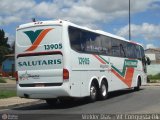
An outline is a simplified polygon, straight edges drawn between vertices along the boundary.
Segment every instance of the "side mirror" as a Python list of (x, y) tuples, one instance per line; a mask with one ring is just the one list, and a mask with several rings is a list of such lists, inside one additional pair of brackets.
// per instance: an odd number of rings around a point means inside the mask
[(149, 66), (151, 63), (151, 59), (150, 61), (149, 57), (146, 57), (146, 62)]

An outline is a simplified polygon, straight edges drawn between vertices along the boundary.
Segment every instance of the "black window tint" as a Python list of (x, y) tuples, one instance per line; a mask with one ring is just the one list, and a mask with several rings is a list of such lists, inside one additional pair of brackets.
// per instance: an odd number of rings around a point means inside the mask
[(81, 31), (78, 29), (73, 27), (69, 27), (69, 39), (70, 37), (71, 48), (78, 51), (82, 51), (81, 42), (81, 36), (80, 38), (81, 34)]
[(136, 48), (134, 44), (130, 43), (128, 43), (127, 48), (127, 57), (130, 58), (136, 58)]
[(102, 52), (101, 41), (101, 35), (88, 31), (79, 29), (80, 28), (75, 28), (70, 26), (69, 29), (69, 36), (72, 50), (73, 49), (81, 52), (90, 53), (94, 53), (99, 54), (100, 52), (101, 50)]
[(69, 31), (69, 35), (71, 47), (73, 49), (80, 52), (96, 54), (106, 55), (110, 56), (121, 57), (136, 58), (140, 59), (144, 58), (144, 51), (142, 47), (138, 45), (131, 43), (106, 36), (102, 35), (96, 33), (81, 29), (69, 26), (71, 27), (68, 28)]
[(87, 34), (89, 34), (84, 31), (82, 31), (81, 34), (81, 43), (82, 51), (87, 52), (91, 51), (91, 48), (90, 41)]
[(111, 52), (112, 56), (119, 57), (120, 57), (120, 42), (117, 40), (113, 38), (112, 37), (111, 44)]
[(145, 55), (143, 47), (140, 47), (141, 54), (141, 58), (145, 58)]
[(140, 47), (139, 45), (136, 45), (136, 58), (140, 60), (141, 60), (141, 56)]
[(127, 43), (123, 41), (120, 41), (120, 56), (122, 57), (126, 57), (126, 51)]
[(89, 52), (90, 54), (90, 52), (93, 53), (99, 53), (101, 49), (101, 42), (100, 35), (87, 31), (83, 31), (81, 37), (82, 45), (83, 47), (85, 52)]
[(101, 44), (101, 42), (102, 36), (97, 34), (94, 34), (93, 37), (93, 39), (91, 39), (92, 51), (94, 53), (100, 53), (102, 49)]
[(101, 42), (102, 46), (101, 53), (102, 54), (110, 56), (111, 54), (111, 38), (106, 36), (101, 36)]

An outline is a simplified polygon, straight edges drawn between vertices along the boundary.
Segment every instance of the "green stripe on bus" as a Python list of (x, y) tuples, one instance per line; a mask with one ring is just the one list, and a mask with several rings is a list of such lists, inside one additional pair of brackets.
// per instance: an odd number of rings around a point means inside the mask
[[(110, 66), (118, 73), (122, 76), (124, 77), (126, 72), (126, 68), (129, 67), (137, 67), (138, 60), (137, 62), (137, 60), (133, 60), (125, 59), (124, 62), (122, 71), (121, 71), (113, 65)], [(105, 59), (99, 55), (99, 56), (102, 60), (108, 64), (110, 63)]]

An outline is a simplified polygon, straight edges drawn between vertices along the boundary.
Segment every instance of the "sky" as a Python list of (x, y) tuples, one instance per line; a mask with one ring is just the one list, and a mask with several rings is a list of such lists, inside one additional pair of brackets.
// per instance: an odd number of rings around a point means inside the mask
[[(101, 30), (124, 37), (124, 38), (128, 39), (129, 23), (129, 0), (0, 0), (0, 29), (3, 29), (5, 31), (6, 35), (9, 39), (9, 44), (13, 44), (15, 39), (16, 27), (21, 24), (27, 23), (32, 21), (32, 17), (36, 19), (36, 21), (55, 20), (60, 19), (64, 20), (68, 20), (76, 24), (94, 29), (98, 29)], [(131, 16), (131, 37), (132, 41), (137, 42), (143, 45), (145, 49), (150, 48), (160, 48), (160, 0), (130, 0)]]

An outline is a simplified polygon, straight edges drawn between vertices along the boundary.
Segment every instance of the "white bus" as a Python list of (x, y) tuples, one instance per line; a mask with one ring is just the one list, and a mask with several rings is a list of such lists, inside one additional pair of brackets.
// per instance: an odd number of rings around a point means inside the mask
[(55, 21), (41, 21), (24, 24), (19, 26), (16, 31), (15, 53), (16, 67), (17, 90), (17, 94), (19, 97), (40, 99), (44, 99), (48, 104), (52, 104), (61, 98), (68, 97), (84, 97), (88, 96), (92, 102), (98, 98), (102, 99), (106, 99), (108, 92), (129, 88), (134, 88), (139, 91), (140, 86), (146, 84), (147, 77), (146, 74), (146, 64), (149, 64), (149, 59), (148, 62), (145, 58), (144, 49), (140, 44), (129, 41), (121, 37), (116, 36), (109, 33), (98, 30), (92, 30), (88, 28), (79, 26), (67, 21), (59, 20)]

